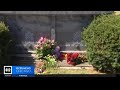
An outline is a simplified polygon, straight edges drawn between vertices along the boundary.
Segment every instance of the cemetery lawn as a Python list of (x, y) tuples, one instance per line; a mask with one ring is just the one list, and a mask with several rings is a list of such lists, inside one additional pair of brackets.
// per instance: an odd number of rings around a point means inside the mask
[(62, 69), (58, 68), (52, 69), (53, 68), (45, 70), (42, 74), (104, 74), (106, 73), (102, 73), (95, 70), (85, 69)]

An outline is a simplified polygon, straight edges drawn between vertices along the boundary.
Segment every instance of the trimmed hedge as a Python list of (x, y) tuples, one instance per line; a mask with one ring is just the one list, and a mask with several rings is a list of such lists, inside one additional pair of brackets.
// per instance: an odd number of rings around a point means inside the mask
[(93, 65), (93, 67), (97, 69), (98, 70), (108, 72), (117, 73), (115, 72), (120, 72), (120, 16), (117, 16), (113, 14), (108, 14), (110, 15), (101, 15), (95, 18), (92, 22), (88, 27), (84, 29), (83, 36), (83, 38), (87, 47), (87, 59), (89, 62), (89, 63)]

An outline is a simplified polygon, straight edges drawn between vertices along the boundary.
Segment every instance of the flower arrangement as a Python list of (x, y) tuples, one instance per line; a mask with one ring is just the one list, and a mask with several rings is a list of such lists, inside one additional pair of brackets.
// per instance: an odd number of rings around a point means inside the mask
[(37, 73), (43, 73), (45, 71), (46, 67), (45, 66), (45, 62), (43, 61), (39, 61), (41, 62), (37, 62), (35, 66), (36, 68)]
[(52, 55), (54, 54), (54, 51), (56, 44), (54, 40), (51, 40), (44, 37), (41, 37), (38, 41), (36, 46), (35, 44), (36, 54), (37, 54), (39, 59), (42, 58), (43, 58), (49, 54)]
[(57, 46), (55, 41), (53, 40), (48, 39), (45, 37), (40, 37), (40, 38), (35, 46), (35, 47), (37, 58), (38, 59), (42, 61), (42, 63), (40, 63), (37, 65), (39, 69), (38, 70), (39, 72), (43, 72), (46, 68), (55, 67), (57, 66), (57, 61), (55, 61), (59, 59), (59, 60), (64, 58), (65, 59), (66, 59), (68, 64), (75, 65), (79, 64), (80, 63), (84, 62), (85, 59), (86, 61), (85, 55), (82, 55), (78, 53), (70, 53), (63, 55), (60, 53), (61, 48), (58, 46)]
[(45, 55), (45, 60), (42, 60), (36, 63), (35, 68), (36, 66), (35, 71), (38, 73), (43, 73), (46, 69), (53, 68), (57, 67), (57, 64), (56, 57), (53, 55), (54, 56), (48, 55), (46, 57)]
[(67, 54), (67, 63), (72, 65), (76, 65), (75, 61), (76, 61), (77, 58), (78, 60), (79, 53), (71, 53)]
[(87, 61), (86, 58), (86, 54), (73, 53), (69, 53), (65, 56), (67, 56), (66, 60), (67, 58), (67, 63), (72, 65), (76, 65)]
[(79, 54), (79, 58), (80, 58), (82, 62), (87, 62), (87, 58), (86, 53), (81, 53), (83, 54)]
[(48, 39), (45, 37), (41, 37), (38, 41), (36, 45), (35, 46), (36, 53), (38, 61), (39, 60), (41, 60), (41, 63), (35, 64), (37, 65), (36, 68), (38, 68), (38, 72), (41, 73), (47, 68), (51, 68), (52, 66), (52, 68), (57, 66), (57, 61), (56, 61), (60, 56), (60, 47), (55, 44), (57, 43), (53, 40)]
[(57, 59), (61, 59), (61, 55), (60, 50), (61, 50), (59, 46), (56, 46), (55, 50), (54, 51), (54, 55), (55, 55)]

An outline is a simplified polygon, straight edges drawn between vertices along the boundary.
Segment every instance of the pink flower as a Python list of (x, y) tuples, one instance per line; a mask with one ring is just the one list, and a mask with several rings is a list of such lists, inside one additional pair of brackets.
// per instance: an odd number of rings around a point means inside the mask
[(38, 62), (37, 64), (36, 62), (36, 67), (39, 68), (44, 64), (42, 62)]
[(41, 43), (41, 40), (42, 42), (44, 38), (42, 36), (38, 41), (37, 43)]
[(41, 36), (40, 41), (43, 41), (44, 38), (42, 37)]
[(54, 43), (54, 40), (52, 40), (51, 43)]
[(45, 44), (47, 41), (47, 39), (45, 37), (43, 41), (44, 41)]
[(41, 43), (40, 39), (37, 43), (39, 43), (37, 44)]
[(37, 49), (39, 46), (40, 45), (37, 45), (33, 46)]
[(40, 43), (45, 44), (45, 42), (43, 41)]

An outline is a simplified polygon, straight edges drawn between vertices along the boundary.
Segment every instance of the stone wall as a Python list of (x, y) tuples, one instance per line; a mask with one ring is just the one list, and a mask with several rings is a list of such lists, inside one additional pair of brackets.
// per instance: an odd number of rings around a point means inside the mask
[(90, 23), (93, 19), (93, 16), (91, 15), (59, 15), (61, 16), (56, 16), (56, 40), (60, 46), (61, 46), (63, 50), (85, 50), (85, 47), (82, 37), (83, 28), (86, 28)]
[(32, 65), (34, 60), (33, 55), (32, 57), (30, 53), (29, 55), (29, 51), (33, 51), (34, 50), (34, 46), (39, 38), (42, 36), (44, 36), (48, 38), (55, 39), (58, 44), (62, 49), (63, 50), (85, 50), (85, 46), (83, 40), (82, 41), (82, 36), (83, 28), (87, 27), (93, 19), (94, 15), (90, 14), (52, 14), (31, 14), (14, 14), (11, 12), (12, 14), (1, 14), (1, 10), (0, 13), (0, 21), (5, 21), (5, 23), (9, 26), (10, 32), (15, 41), (15, 47), (13, 48), (11, 48), (11, 50), (10, 54), (12, 54), (11, 56), (11, 60), (15, 60), (16, 62), (17, 63), (13, 65), (18, 65), (20, 62), (22, 66), (23, 64), (28, 65)]
[(85, 46), (83, 41), (82, 38), (82, 34), (83, 28), (87, 27), (93, 19), (93, 15), (14, 15), (6, 15), (8, 16), (3, 16), (1, 19), (5, 18), (4, 19), (9, 27), (11, 33), (16, 42), (16, 47), (20, 50), (16, 50), (19, 51), (24, 52), (23, 48), (20, 47), (24, 47), (25, 50), (34, 50), (34, 45), (41, 36), (46, 36), (44, 37), (55, 39), (62, 48), (62, 50), (85, 50)]

